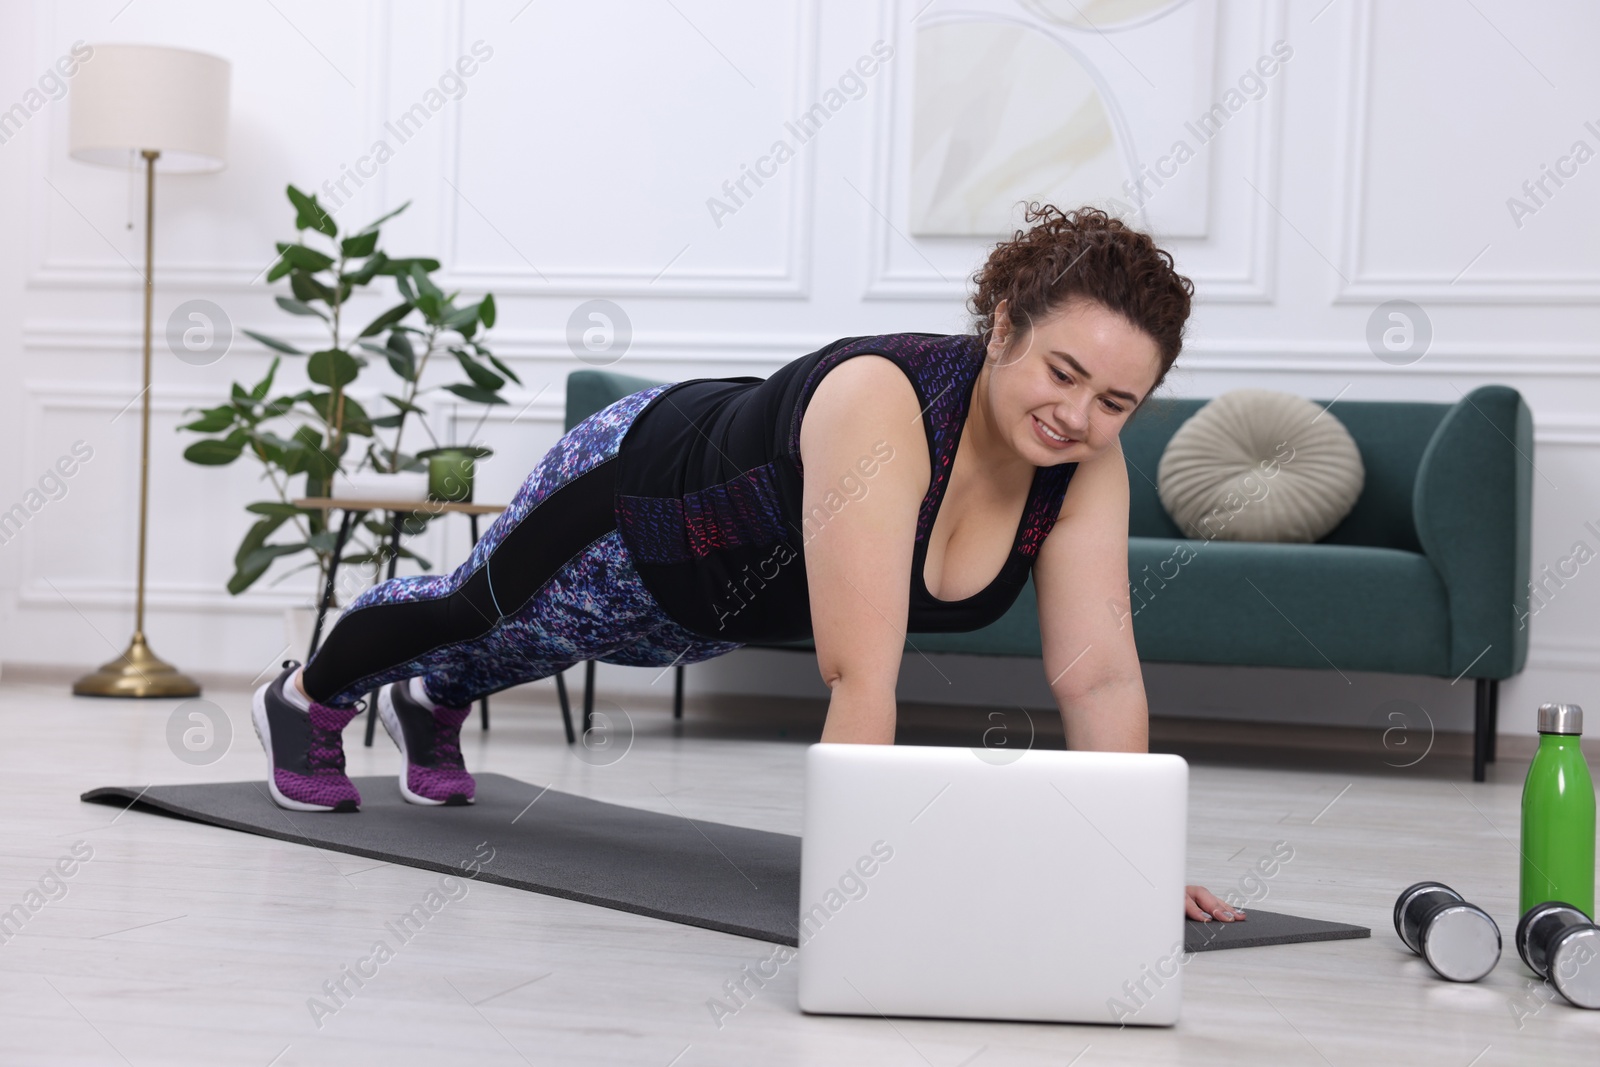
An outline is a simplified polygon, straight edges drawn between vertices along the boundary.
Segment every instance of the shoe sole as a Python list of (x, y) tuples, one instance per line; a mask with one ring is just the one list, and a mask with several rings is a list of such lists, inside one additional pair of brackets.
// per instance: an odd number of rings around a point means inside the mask
[(473, 803), (476, 798), (468, 798), (460, 794), (452, 794), (451, 798), (440, 800), (425, 797), (410, 790), (407, 781), (409, 768), (411, 764), (403, 730), (391, 697), (393, 686), (400, 683), (388, 683), (380, 689), (378, 700), (379, 717), (385, 730), (400, 750), (403, 762), (402, 772), (397, 776), (401, 796), (409, 803), (427, 806), (460, 806)]
[[(255, 731), (265, 752), (268, 766), (267, 783), (272, 798), (277, 805), (288, 810), (311, 812), (346, 812), (359, 811), (359, 805), (351, 805), (346, 807), (321, 805), (291, 799), (280, 791), (275, 780), (275, 759), (265, 701), (267, 691), (272, 683), (268, 682), (254, 693), (252, 701), (252, 719)], [(349, 805), (349, 801), (343, 801), (340, 805)]]

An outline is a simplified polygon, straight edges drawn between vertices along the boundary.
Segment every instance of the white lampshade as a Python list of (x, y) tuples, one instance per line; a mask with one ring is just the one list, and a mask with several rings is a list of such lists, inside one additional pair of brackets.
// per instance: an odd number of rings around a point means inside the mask
[(138, 152), (147, 148), (161, 152), (155, 168), (163, 172), (192, 173), (221, 170), (225, 164), (230, 68), (226, 59), (186, 49), (140, 44), (97, 44), (73, 80), (70, 96), (70, 156), (86, 163), (123, 168), (145, 166)]

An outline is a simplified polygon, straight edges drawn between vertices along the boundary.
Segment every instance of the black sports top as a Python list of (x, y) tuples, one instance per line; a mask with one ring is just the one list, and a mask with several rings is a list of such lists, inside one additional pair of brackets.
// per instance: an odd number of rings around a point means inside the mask
[(875, 474), (880, 456), (859, 460), (860, 478), (844, 475), (833, 495), (823, 497), (828, 513), (803, 516), (800, 430), (804, 409), (822, 376), (845, 359), (862, 354), (885, 355), (908, 375), (921, 402), (933, 477), (919, 510), (911, 572), (908, 633), (972, 631), (998, 620), (1011, 607), (1025, 585), (1040, 544), (1052, 528), (1077, 462), (1036, 468), (1012, 549), (997, 578), (981, 592), (953, 602), (934, 598), (925, 586), (924, 568), (929, 535), (941, 503), (984, 351), (976, 336), (908, 333), (842, 339), (784, 366), (768, 378), (740, 377), (689, 380), (671, 385), (640, 410), (619, 445), (614, 501), (618, 530), (647, 589), (671, 619), (705, 637), (742, 643), (796, 640), (813, 636), (803, 544)]

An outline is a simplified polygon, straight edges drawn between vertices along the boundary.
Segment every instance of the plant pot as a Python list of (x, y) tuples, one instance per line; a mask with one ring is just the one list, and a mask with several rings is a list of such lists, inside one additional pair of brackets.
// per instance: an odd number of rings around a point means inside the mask
[(452, 446), (426, 450), (418, 453), (418, 458), (428, 460), (428, 494), (430, 499), (451, 502), (469, 502), (473, 499), (475, 462), (493, 454), (490, 449), (478, 446)]
[(422, 502), (429, 499), (429, 475), (420, 471), (380, 472), (369, 470), (362, 470), (348, 475), (342, 474), (336, 475), (334, 481), (334, 496), (343, 499), (381, 501)]

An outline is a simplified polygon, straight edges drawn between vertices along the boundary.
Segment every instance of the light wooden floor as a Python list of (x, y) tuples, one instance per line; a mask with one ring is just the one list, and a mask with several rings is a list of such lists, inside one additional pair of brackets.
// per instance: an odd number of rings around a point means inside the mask
[[(1321, 733), (1298, 751), (1264, 744), (1286, 733), (1259, 726), (1212, 731), (1158, 722), (1157, 743), (1192, 759), (1189, 877), (1221, 893), (1282, 839), (1295, 849), (1259, 905), (1372, 927), (1372, 939), (1203, 953), (1187, 964), (1182, 1022), (1170, 1029), (813, 1017), (798, 1013), (792, 963), (719, 1029), (707, 1005), (726, 981), (771, 953), (763, 943), (481, 883), (444, 909), (334, 1015), (315, 1023), (306, 1004), (436, 883), (438, 875), (156, 816), (79, 803), (77, 794), (92, 786), (254, 778), (265, 764), (249, 725), (247, 691), (207, 690), (232, 719), (233, 747), (218, 763), (195, 768), (169, 751), (165, 726), (175, 704), (72, 699), (65, 682), (0, 681), (1, 911), (20, 901), (75, 844), (93, 857), (0, 949), (0, 1063), (177, 1065), (430, 1064), (846, 1065), (1345, 1064), (1469, 1065), (1600, 1062), (1600, 1014), (1544, 1001), (1510, 944), (1515, 922), (1520, 765), (1504, 748), (1487, 784), (1471, 784), (1466, 763), (1443, 744), (1414, 768), (1386, 768), (1376, 751), (1340, 750)], [(630, 709), (636, 735), (626, 757), (607, 767), (584, 764), (563, 745), (554, 706), (501, 699), (493, 732), (464, 735), (468, 764), (628, 805), (798, 834), (802, 753), (818, 727), (817, 709), (744, 708), (691, 704), (690, 722), (675, 731), (664, 708)], [(1396, 941), (1389, 916), (1397, 891), (1420, 878), (1440, 878), (1489, 910), (1501, 924), (1506, 948), (1498, 969), (1477, 985), (1444, 983)], [(352, 726), (347, 744), (353, 774), (394, 773), (398, 756), (382, 733), (369, 752)], [(949, 717), (932, 716), (908, 738), (927, 740)]]

